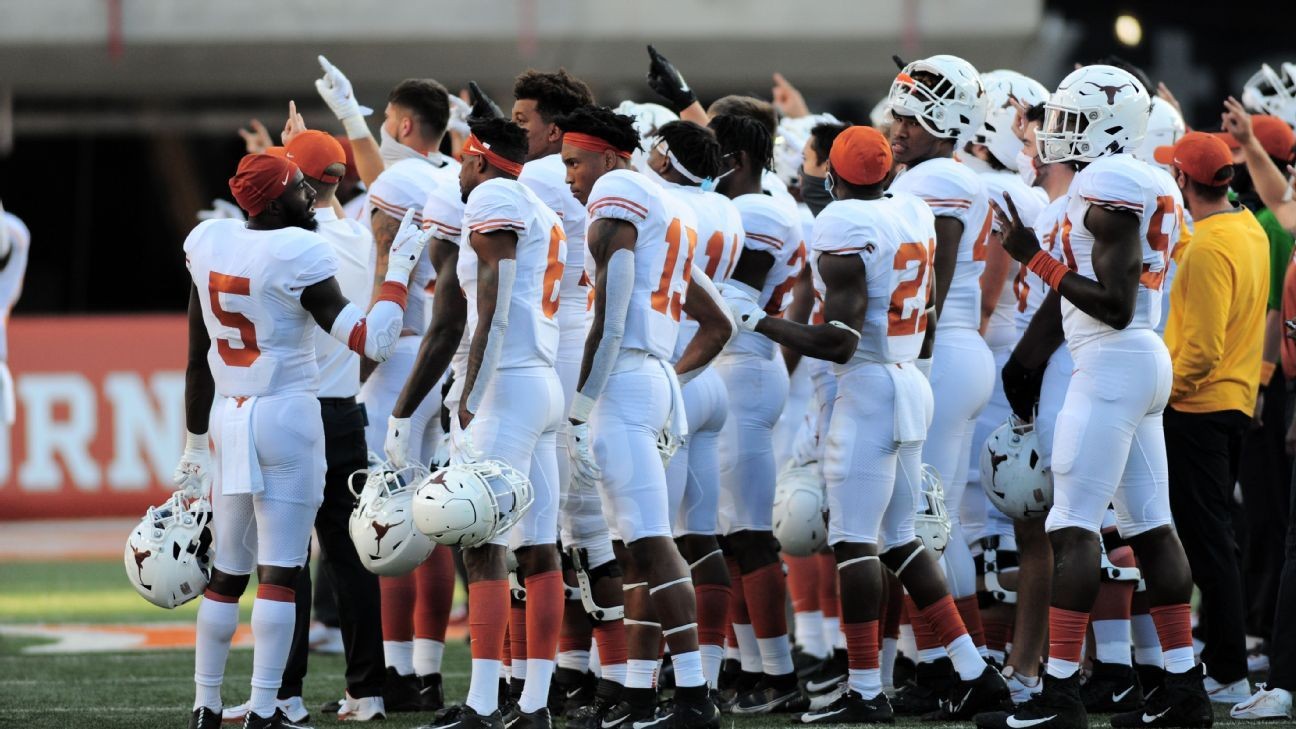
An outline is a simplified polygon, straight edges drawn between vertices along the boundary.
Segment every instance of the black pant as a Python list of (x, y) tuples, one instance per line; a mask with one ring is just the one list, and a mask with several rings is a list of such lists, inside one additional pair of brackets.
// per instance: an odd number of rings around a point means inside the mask
[(1287, 529), (1287, 515), (1293, 466), (1285, 451), (1288, 398), (1287, 387), (1280, 370), (1265, 389), (1261, 428), (1248, 429), (1244, 438), (1238, 478), (1243, 498), (1244, 525), (1234, 522), (1243, 556), (1242, 567), (1247, 600), (1247, 630), (1250, 635), (1267, 636), (1272, 632)]
[(1250, 422), (1250, 416), (1237, 411), (1189, 413), (1167, 408), (1163, 419), (1169, 465), (1170, 502), (1175, 525), (1187, 555), (1194, 581), (1201, 590), (1201, 623), (1204, 645), (1202, 660), (1211, 676), (1222, 683), (1230, 683), (1247, 676), (1245, 613), (1238, 547), (1232, 524), (1232, 495), (1237, 473), (1242, 439)]
[[(315, 527), (320, 544), (320, 570), (327, 574), (334, 591), (345, 652), (347, 692), (354, 698), (381, 696), (386, 675), (382, 644), (379, 579), (362, 565), (348, 531), (348, 522), (356, 500), (350, 490), (350, 477), (353, 472), (367, 468), (367, 449), (364, 435), (365, 411), (353, 398), (321, 398), (327, 467), (323, 502), (316, 516)], [(280, 698), (300, 696), (307, 665), (311, 586), (310, 569), (303, 569), (296, 586), (297, 620), (293, 643), (279, 693)]]
[[(1285, 560), (1282, 566), (1272, 631), (1269, 644), (1270, 670), (1266, 684), (1271, 688), (1280, 688), (1290, 691), (1296, 691), (1296, 622), (1290, 618), (1296, 614), (1296, 517), (1296, 473), (1294, 469), (1289, 490), (1289, 501), (1285, 514), (1287, 521), (1285, 548)], [(1296, 393), (1289, 393), (1289, 405), (1296, 405)]]

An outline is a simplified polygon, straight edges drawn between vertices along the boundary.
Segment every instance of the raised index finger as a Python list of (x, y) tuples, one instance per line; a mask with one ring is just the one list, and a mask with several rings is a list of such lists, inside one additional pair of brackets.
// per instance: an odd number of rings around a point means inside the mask
[(1011, 216), (1011, 220), (1014, 226), (1021, 226), (1021, 220), (1010, 194), (1005, 191), (1004, 194), (1004, 198)]

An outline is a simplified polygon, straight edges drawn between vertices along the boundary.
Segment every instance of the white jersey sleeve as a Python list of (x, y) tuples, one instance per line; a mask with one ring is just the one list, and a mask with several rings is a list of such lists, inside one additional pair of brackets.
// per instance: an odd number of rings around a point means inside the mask
[(450, 195), (438, 188), (426, 197), (422, 210), (422, 229), (431, 231), (432, 238), (448, 241), (459, 245), (461, 237), (464, 213), (464, 204), (458, 196)]
[[(791, 301), (793, 288), (807, 258), (807, 249), (802, 236), (803, 230), (799, 213), (793, 205), (764, 194), (748, 194), (734, 199), (733, 203), (740, 213), (744, 235), (743, 248), (748, 251), (757, 251), (770, 254), (774, 260), (766, 276), (757, 301), (768, 315), (780, 316)], [(726, 351), (732, 353), (745, 353), (764, 358), (772, 357), (776, 346), (766, 337), (745, 330), (738, 333)]]

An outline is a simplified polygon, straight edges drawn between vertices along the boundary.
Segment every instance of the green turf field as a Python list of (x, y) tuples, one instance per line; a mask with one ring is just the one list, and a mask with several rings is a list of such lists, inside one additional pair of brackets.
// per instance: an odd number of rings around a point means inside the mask
[[(0, 727), (31, 729), (178, 729), (187, 725), (192, 699), (192, 650), (146, 652), (28, 655), (21, 652), (33, 640), (0, 636)], [(193, 619), (196, 602), (171, 612), (153, 607), (137, 596), (126, 581), (120, 561), (105, 562), (0, 564), (0, 624), (138, 622)], [(321, 704), (342, 694), (342, 658), (331, 656), (312, 656), (304, 697), (317, 727), (340, 725), (334, 719), (317, 713)], [(445, 683), (447, 699), (460, 701), (467, 689), (468, 650), (462, 642), (447, 645)], [(247, 698), (252, 656), (249, 650), (234, 650), (226, 676), (225, 701), (232, 705)], [(722, 729), (763, 729), (790, 724), (788, 717), (732, 719), (725, 717)], [(418, 726), (431, 719), (430, 715), (396, 715), (385, 725), (402, 729)], [(905, 720), (897, 724), (929, 727), (968, 726), (972, 724), (939, 724)], [(1226, 710), (1218, 709), (1217, 726), (1242, 725), (1229, 719)], [(1105, 717), (1096, 717), (1092, 726), (1108, 726)]]

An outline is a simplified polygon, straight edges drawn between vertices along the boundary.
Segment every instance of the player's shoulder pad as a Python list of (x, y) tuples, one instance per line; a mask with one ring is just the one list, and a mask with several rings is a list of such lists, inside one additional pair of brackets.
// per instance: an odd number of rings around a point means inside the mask
[(488, 233), (500, 230), (509, 230), (520, 231), (525, 229), (528, 216), (529, 199), (526, 194), (526, 189), (519, 181), (500, 178), (495, 178), (478, 185), (470, 194), (464, 209), (464, 225), (472, 231), (479, 233)]
[(589, 194), (587, 208), (591, 222), (599, 218), (610, 218), (624, 220), (637, 226), (645, 221), (654, 203), (659, 203), (664, 192), (657, 185), (638, 173), (627, 170), (615, 170), (605, 174), (596, 181)]
[(464, 205), (457, 186), (438, 185), (427, 197), (423, 205), (421, 227), (425, 230), (432, 230), (432, 237), (456, 243), (459, 241), (464, 215)]
[[(426, 161), (406, 159), (395, 163), (385, 169), (368, 189), (369, 200), (373, 207), (398, 219), (403, 218), (405, 211), (412, 207), (420, 211), (427, 195), (437, 184), (435, 170)], [(415, 222), (421, 224), (421, 216), (416, 212)]]
[(794, 248), (799, 240), (800, 221), (795, 209), (768, 195), (762, 194), (748, 194), (734, 199), (733, 203), (739, 212), (745, 234), (744, 247), (776, 253), (783, 250)]
[(296, 228), (285, 228), (278, 231), (268, 243), (270, 253), (279, 264), (276, 268), (284, 274), (290, 287), (299, 288), (317, 283), (335, 275), (338, 267), (338, 261), (327, 241), (317, 233)]
[(849, 253), (867, 253), (877, 249), (877, 242), (882, 234), (879, 217), (886, 214), (884, 201), (840, 200), (831, 203), (824, 208), (814, 222), (811, 244), (811, 250), (822, 253), (842, 254)]
[(1120, 212), (1131, 212), (1140, 216), (1144, 211), (1146, 198), (1159, 195), (1160, 185), (1150, 167), (1128, 155), (1117, 155), (1098, 159), (1090, 164), (1077, 175), (1075, 194), (1089, 204)]

